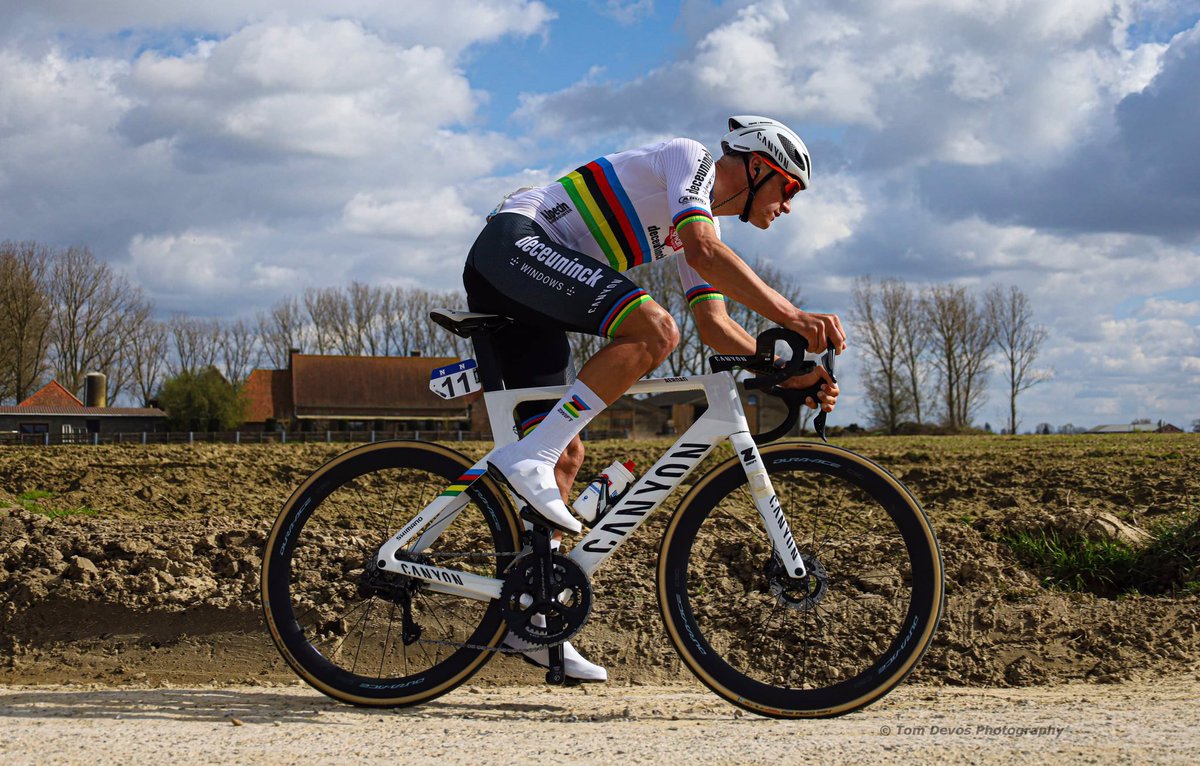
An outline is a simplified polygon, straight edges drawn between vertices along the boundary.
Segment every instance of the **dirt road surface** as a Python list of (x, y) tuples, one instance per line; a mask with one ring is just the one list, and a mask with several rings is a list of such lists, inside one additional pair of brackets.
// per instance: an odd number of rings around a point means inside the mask
[(533, 762), (587, 764), (777, 764), (820, 763), (928, 764), (932, 762), (1013, 764), (1125, 763), (1193, 764), (1200, 749), (1200, 730), (1196, 726), (1199, 672), (1162, 683), (1076, 684), (1021, 689), (953, 688), (906, 685), (864, 711), (837, 719), (818, 721), (777, 721), (744, 713), (697, 686), (619, 686), (555, 689), (539, 686), (485, 688), (469, 686), (419, 708), (380, 711), (344, 706), (300, 686), (163, 689), (52, 687), (0, 687), (0, 761), (6, 764), (191, 763), (417, 763), (476, 764)]

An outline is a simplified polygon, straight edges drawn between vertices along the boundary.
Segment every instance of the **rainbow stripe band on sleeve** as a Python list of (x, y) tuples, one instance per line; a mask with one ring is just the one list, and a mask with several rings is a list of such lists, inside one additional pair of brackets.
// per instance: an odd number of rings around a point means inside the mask
[(466, 472), (444, 491), (439, 496), (456, 496), (462, 493), (484, 473), (486, 469), (471, 469)]
[(628, 293), (616, 302), (607, 314), (601, 324), (598, 334), (610, 338), (614, 337), (618, 328), (634, 309), (646, 302), (651, 300), (650, 296), (641, 288), (636, 288)]
[(682, 210), (673, 217), (672, 222), (677, 232), (685, 226), (694, 222), (701, 221), (706, 222), (713, 226), (713, 221), (711, 213), (706, 209), (698, 207), (692, 207)]
[(686, 298), (689, 308), (693, 308), (698, 304), (705, 301), (714, 300), (720, 300), (725, 301), (726, 297), (710, 285), (706, 284), (701, 284), (689, 289), (686, 293)]

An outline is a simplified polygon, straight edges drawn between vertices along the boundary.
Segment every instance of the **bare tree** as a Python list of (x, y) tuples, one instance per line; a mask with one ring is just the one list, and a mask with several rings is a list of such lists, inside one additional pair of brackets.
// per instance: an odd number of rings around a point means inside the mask
[(901, 348), (900, 359), (916, 424), (923, 424), (925, 412), (923, 405), (926, 401), (925, 390), (929, 372), (928, 358), (931, 336), (919, 295), (914, 289), (906, 285), (896, 304), (901, 334), (905, 341)]
[(165, 323), (150, 319), (140, 325), (131, 339), (126, 356), (132, 369), (133, 379), (142, 403), (147, 404), (157, 395), (166, 365), (168, 349), (168, 329)]
[(854, 281), (850, 315), (859, 347), (865, 350), (867, 356), (865, 368), (864, 385), (868, 407), (872, 420), (892, 434), (897, 433), (900, 425), (913, 410), (912, 394), (904, 367), (904, 350), (911, 340), (905, 334), (903, 311), (905, 302), (911, 300), (910, 290), (900, 280), (888, 279), (877, 285), (870, 277), (860, 277)]
[(335, 288), (309, 288), (304, 291), (302, 301), (312, 335), (313, 344), (315, 353), (323, 355), (334, 351), (337, 335), (339, 291)]
[(385, 345), (382, 328), (384, 320), (384, 299), (385, 293), (382, 289), (358, 282), (352, 282), (347, 290), (353, 330), (357, 340), (357, 353), (374, 356), (381, 354)]
[(1018, 425), (1016, 400), (1020, 393), (1050, 378), (1050, 372), (1033, 370), (1032, 366), (1036, 360), (1048, 331), (1033, 321), (1033, 313), (1028, 297), (1015, 284), (1006, 291), (998, 286), (988, 292), (987, 302), (996, 331), (996, 342), (1004, 360), (1009, 390), (1009, 413), (1008, 432), (1016, 435)]
[(48, 367), (51, 309), (48, 291), (48, 275), (51, 253), (46, 247), (33, 242), (0, 242), (0, 401), (11, 398), (17, 402), (24, 400), (36, 389)]
[(258, 358), (257, 339), (254, 329), (242, 318), (225, 323), (221, 326), (219, 344), (226, 377), (228, 381), (236, 386), (242, 385), (248, 377)]
[(168, 326), (174, 353), (173, 364), (169, 366), (172, 375), (187, 374), (196, 374), (217, 363), (220, 354), (222, 329), (220, 323), (215, 320), (188, 317), (178, 313), (170, 321)]
[(995, 331), (989, 311), (961, 286), (936, 285), (929, 288), (921, 301), (934, 348), (932, 363), (939, 374), (943, 400), (945, 426), (956, 429), (969, 426), (975, 413), (986, 399), (985, 379), (988, 368), (988, 355), (995, 337)]
[(57, 380), (70, 391), (80, 391), (87, 371), (96, 370), (108, 373), (110, 395), (114, 399), (122, 387), (125, 371), (117, 366), (128, 342), (130, 324), (149, 315), (149, 305), (140, 289), (118, 274), (106, 263), (99, 261), (86, 247), (71, 247), (56, 254), (50, 278), (50, 292), (52, 303), (51, 346)]
[(259, 344), (269, 363), (276, 369), (282, 369), (288, 366), (291, 349), (304, 350), (305, 332), (303, 317), (297, 299), (289, 296), (279, 301), (265, 314), (260, 312), (257, 317)]

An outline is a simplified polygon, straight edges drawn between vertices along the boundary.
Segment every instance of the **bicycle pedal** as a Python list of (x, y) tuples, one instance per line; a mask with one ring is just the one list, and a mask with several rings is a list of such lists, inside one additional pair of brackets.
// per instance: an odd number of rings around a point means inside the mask
[(561, 643), (548, 648), (548, 662), (549, 668), (546, 674), (546, 683), (553, 685), (564, 685), (566, 681), (564, 653)]

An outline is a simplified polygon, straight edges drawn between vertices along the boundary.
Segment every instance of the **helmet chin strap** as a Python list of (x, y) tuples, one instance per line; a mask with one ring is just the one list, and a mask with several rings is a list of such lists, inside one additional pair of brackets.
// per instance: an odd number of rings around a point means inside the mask
[(751, 208), (757, 191), (777, 172), (772, 168), (756, 185), (753, 180), (757, 175), (757, 171), (752, 175), (750, 171), (750, 153), (743, 154), (743, 158), (747, 181), (748, 195), (742, 212), (739, 216), (739, 220), (743, 222), (748, 222)]

